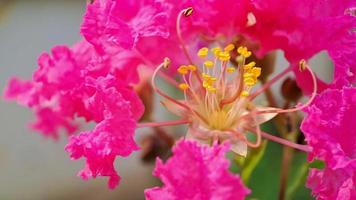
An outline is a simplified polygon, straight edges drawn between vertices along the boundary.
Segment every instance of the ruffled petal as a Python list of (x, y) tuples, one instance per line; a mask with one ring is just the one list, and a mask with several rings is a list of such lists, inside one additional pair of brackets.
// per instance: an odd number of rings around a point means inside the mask
[(146, 199), (152, 200), (161, 199), (190, 199), (194, 200), (203, 199), (216, 199), (233, 200), (244, 199), (247, 194), (249, 194), (249, 190), (243, 185), (239, 177), (229, 172), (229, 161), (225, 158), (225, 154), (231, 146), (226, 143), (219, 145), (216, 144), (212, 147), (200, 144), (194, 141), (180, 140), (173, 149), (173, 155), (165, 164), (158, 158), (155, 169), (153, 174), (161, 179), (164, 184), (161, 188), (157, 187), (145, 190)]

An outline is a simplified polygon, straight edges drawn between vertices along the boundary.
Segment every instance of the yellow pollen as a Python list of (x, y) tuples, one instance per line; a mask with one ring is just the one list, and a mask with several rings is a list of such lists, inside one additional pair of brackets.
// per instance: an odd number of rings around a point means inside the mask
[(245, 65), (244, 66), (244, 70), (248, 70), (254, 67), (256, 64), (255, 62), (251, 62)]
[(204, 62), (204, 66), (208, 68), (212, 68), (214, 65), (214, 63), (212, 61), (208, 60)]
[(259, 67), (255, 67), (250, 70), (251, 72), (252, 73), (253, 73), (256, 78), (260, 76), (261, 74), (261, 68)]
[(194, 65), (189, 65), (187, 66), (188, 70), (195, 71), (197, 70), (197, 67)]
[(228, 44), (224, 49), (224, 51), (230, 52), (231, 51), (235, 48), (235, 45), (233, 44)]
[(227, 70), (228, 73), (232, 73), (235, 72), (236, 69), (233, 67), (228, 67)]
[(218, 58), (222, 61), (226, 61), (230, 60), (230, 54), (228, 52), (224, 51), (225, 52), (219, 52), (218, 54)]
[(211, 49), (211, 50), (215, 56), (218, 56), (221, 51), (222, 51), (220, 47), (215, 47)]
[(207, 89), (209, 92), (214, 93), (218, 90), (216, 88), (212, 86), (208, 86)]
[(187, 74), (188, 72), (188, 67), (184, 65), (181, 66), (177, 69), (178, 73), (182, 74), (183, 75)]
[(238, 53), (243, 56), (247, 58), (251, 56), (252, 52), (251, 54), (251, 51), (248, 51), (247, 47), (241, 46), (237, 49), (237, 51)]
[(242, 91), (240, 95), (243, 97), (247, 97), (249, 94), (249, 92), (247, 91)]
[(204, 47), (200, 49), (199, 50), (197, 54), (200, 58), (205, 58), (208, 54), (209, 49), (206, 47)]
[(212, 77), (209, 75), (210, 74), (202, 73), (202, 77), (205, 79)]
[(181, 83), (180, 85), (179, 83), (179, 88), (184, 91), (188, 89), (189, 89), (189, 85), (185, 83)]
[(248, 86), (252, 86), (256, 84), (256, 80), (253, 78), (249, 77), (244, 79), (244, 83)]

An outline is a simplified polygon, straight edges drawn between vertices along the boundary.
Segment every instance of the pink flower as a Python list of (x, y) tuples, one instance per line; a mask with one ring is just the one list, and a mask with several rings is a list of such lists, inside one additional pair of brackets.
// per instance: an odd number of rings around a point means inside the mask
[(356, 160), (356, 130), (354, 127), (354, 120), (356, 117), (356, 88), (352, 87), (344, 87), (341, 89), (327, 89), (316, 97), (313, 104), (306, 109), (307, 116), (303, 122), (301, 128), (305, 135), (308, 143), (312, 148), (310, 159), (319, 159), (325, 161), (326, 165), (326, 169), (322, 170), (312, 170), (309, 176), (308, 183), (308, 187), (311, 187), (315, 196), (319, 199), (352, 199), (349, 194), (355, 195), (354, 184), (355, 184)]
[(130, 49), (135, 46), (138, 40), (143, 37), (149, 37), (153, 36), (168, 37), (168, 32), (166, 26), (167, 15), (165, 12), (165, 7), (161, 3), (151, 0), (130, 1), (112, 0), (97, 0), (93, 3), (88, 5), (87, 10), (85, 14), (83, 23), (81, 27), (81, 31), (86, 40), (93, 44), (99, 51), (110, 51), (110, 48), (119, 48)]
[(225, 153), (229, 150), (229, 146), (226, 142), (220, 146), (216, 144), (211, 147), (199, 144), (197, 142), (180, 140), (173, 149), (173, 155), (165, 164), (159, 159), (157, 160), (156, 167), (154, 171), (154, 175), (160, 178), (164, 184), (161, 188), (157, 187), (145, 190), (146, 199), (150, 200), (167, 199), (165, 200), (182, 199), (182, 200), (189, 199), (216, 199), (233, 200), (244, 199), (247, 194), (249, 194), (249, 190), (243, 186), (238, 176), (234, 175), (229, 172), (229, 162), (225, 157)]
[(5, 93), (5, 98), (16, 100), (21, 104), (32, 109), (37, 116), (37, 120), (30, 126), (39, 131), (44, 135), (49, 137), (58, 138), (59, 130), (64, 128), (70, 135), (77, 130), (78, 124), (75, 119), (79, 117), (98, 123), (93, 131), (85, 131), (76, 136), (71, 137), (66, 149), (71, 155), (72, 159), (86, 158), (87, 162), (86, 167), (78, 174), (84, 179), (99, 176), (109, 176), (109, 187), (114, 188), (119, 183), (119, 177), (112, 164), (117, 156), (126, 157), (138, 148), (133, 138), (136, 123), (142, 115), (144, 108), (142, 103), (130, 84), (138, 80), (136, 69), (128, 68), (124, 65), (120, 66), (115, 65), (122, 63), (119, 58), (106, 55), (101, 57), (89, 43), (82, 41), (71, 48), (60, 46), (54, 47), (51, 55), (44, 53), (38, 58), (39, 67), (33, 75), (33, 80), (27, 81), (22, 81), (15, 78), (10, 81)]

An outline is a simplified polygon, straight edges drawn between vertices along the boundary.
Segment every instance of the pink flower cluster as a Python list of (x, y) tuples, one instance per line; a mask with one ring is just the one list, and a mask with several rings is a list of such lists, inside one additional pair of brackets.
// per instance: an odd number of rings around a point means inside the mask
[[(11, 79), (5, 93), (6, 99), (15, 99), (19, 103), (32, 109), (37, 116), (37, 121), (31, 126), (49, 137), (58, 138), (59, 130), (64, 127), (69, 134), (77, 130), (78, 125), (74, 118), (81, 117), (88, 121), (93, 121), (97, 123), (93, 131), (85, 131), (76, 136), (71, 136), (66, 149), (74, 160), (84, 156), (87, 160), (86, 168), (79, 174), (84, 178), (100, 176), (110, 176), (109, 186), (112, 188), (117, 185), (119, 178), (113, 167), (113, 163), (116, 156), (127, 156), (133, 151), (138, 149), (133, 139), (136, 122), (142, 115), (144, 109), (141, 101), (131, 87), (130, 82), (121, 80), (116, 74), (121, 71), (104, 58), (100, 57), (89, 43), (83, 41), (70, 48), (63, 46), (57, 46), (52, 49), (52, 56), (44, 52), (38, 59), (39, 68), (34, 73), (33, 80), (23, 81), (16, 78)], [(132, 78), (126, 77), (126, 81)]]
[[(38, 67), (31, 80), (11, 79), (5, 91), (5, 97), (31, 109), (36, 114), (37, 120), (30, 126), (49, 137), (58, 138), (59, 130), (64, 128), (70, 135), (78, 129), (78, 123), (74, 120), (79, 117), (97, 123), (94, 129), (71, 136), (65, 149), (69, 152), (72, 159), (86, 158), (86, 167), (78, 174), (85, 179), (98, 176), (109, 176), (109, 188), (114, 188), (120, 180), (113, 163), (117, 156), (126, 157), (139, 148), (134, 141), (135, 126), (145, 109), (132, 87), (139, 82), (138, 67), (143, 66), (152, 69), (166, 57), (171, 59), (172, 69), (187, 61), (181, 46), (182, 40), (176, 32), (176, 19), (183, 9), (191, 7), (195, 10), (191, 17), (182, 19), (181, 31), (188, 52), (194, 52), (204, 45), (232, 42), (237, 35), (256, 47), (255, 52), (261, 57), (270, 51), (278, 49), (283, 50), (291, 66), (295, 69), (300, 59), (308, 59), (323, 50), (327, 51), (335, 65), (334, 81), (330, 85), (319, 81), (319, 94), (311, 106), (305, 110), (307, 114), (302, 126), (308, 143), (312, 148), (311, 159), (320, 159), (326, 161), (326, 168), (322, 170), (312, 169), (307, 184), (319, 199), (355, 199), (356, 170), (355, 131), (352, 125), (356, 116), (356, 91), (352, 85), (356, 80), (356, 33), (351, 31), (356, 25), (354, 14), (355, 2), (351, 0), (340, 1), (332, 0), (289, 0), (285, 1), (273, 0), (241, 0), (211, 1), (193, 0), (180, 1), (174, 0), (96, 0), (88, 5), (81, 28), (84, 39), (72, 47), (57, 46), (52, 49), (51, 54), (43, 53), (38, 60)], [(147, 199), (214, 199), (236, 199), (236, 195), (243, 199), (249, 192), (243, 187), (238, 177), (228, 173), (228, 162), (224, 157), (228, 144), (215, 145), (211, 148), (192, 142), (180, 141), (174, 149), (174, 156), (164, 165), (159, 159), (154, 173), (166, 184), (161, 188), (154, 188), (146, 191)], [(300, 85), (307, 93), (311, 91), (311, 77), (294, 70)]]
[(147, 200), (173, 200), (177, 199), (188, 200), (207, 200), (211, 199), (232, 200), (243, 200), (250, 191), (244, 187), (238, 175), (233, 175), (229, 170), (230, 161), (225, 158), (225, 153), (230, 149), (230, 145), (226, 143), (221, 145), (215, 144), (211, 147), (197, 143), (196, 141), (180, 140), (173, 149), (173, 155), (165, 164), (159, 159), (157, 160), (156, 167), (153, 174), (163, 180), (164, 186), (147, 189), (145, 192)]

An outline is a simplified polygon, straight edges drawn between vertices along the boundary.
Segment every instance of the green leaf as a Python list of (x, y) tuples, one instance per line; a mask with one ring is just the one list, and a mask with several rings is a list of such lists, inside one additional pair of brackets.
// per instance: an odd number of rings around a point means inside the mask
[(247, 158), (246, 157), (244, 164), (243, 162), (241, 177), (245, 184), (248, 184), (250, 177), (253, 171), (261, 160), (265, 152), (267, 145), (267, 140), (264, 140), (261, 144), (261, 146), (257, 148), (253, 149), (248, 153)]

